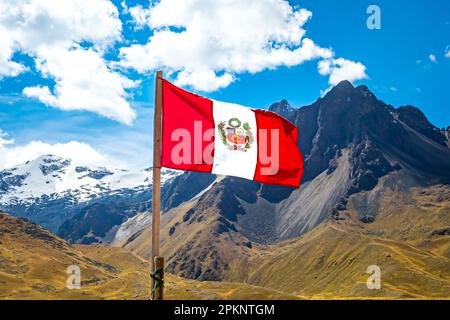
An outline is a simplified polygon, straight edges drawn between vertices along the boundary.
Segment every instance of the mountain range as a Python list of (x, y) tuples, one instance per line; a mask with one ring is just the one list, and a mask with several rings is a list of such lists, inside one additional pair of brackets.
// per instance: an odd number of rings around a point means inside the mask
[[(285, 99), (273, 104), (269, 109), (284, 116), (299, 128), (299, 146), (304, 156), (305, 170), (301, 187), (297, 189), (267, 185), (232, 177), (223, 177), (200, 173), (183, 173), (171, 170), (164, 171), (162, 189), (162, 252), (166, 259), (166, 271), (189, 279), (241, 282), (297, 296), (344, 297), (450, 297), (450, 128), (440, 129), (431, 124), (418, 108), (411, 106), (394, 107), (381, 101), (364, 85), (356, 87), (344, 80), (311, 105), (293, 109)], [(73, 243), (104, 243), (127, 250), (146, 260), (150, 257), (150, 233), (151, 173), (148, 169), (133, 174), (129, 171), (79, 167), (68, 159), (46, 156), (17, 167), (0, 172), (0, 209), (34, 221)], [(385, 285), (381, 291), (370, 291), (365, 287), (366, 269), (370, 265), (380, 265)]]
[[(149, 262), (130, 253), (127, 249), (108, 246), (94, 245), (73, 245), (51, 233), (47, 230), (23, 218), (16, 218), (0, 211), (0, 299), (75, 299), (80, 300), (95, 299), (99, 300), (110, 299), (149, 299), (150, 281), (148, 275)], [(299, 297), (274, 290), (240, 283), (212, 282), (202, 282), (185, 279), (167, 273), (165, 279), (167, 288), (165, 294), (165, 299), (248, 299), (256, 297), (263, 299), (296, 299)], [(68, 289), (66, 284), (68, 277), (67, 269), (70, 265), (80, 267), (81, 284), (80, 289)]]
[[(305, 172), (302, 185), (299, 189), (271, 186), (231, 177), (218, 181), (201, 196), (167, 212), (163, 217), (165, 232), (162, 242), (169, 260), (168, 270), (187, 277), (206, 280), (220, 280), (225, 278), (234, 260), (239, 260), (253, 252), (255, 246), (272, 244), (298, 237), (309, 232), (327, 220), (342, 221), (351, 209), (362, 225), (373, 223), (382, 211), (387, 192), (393, 192), (399, 196), (410, 194), (411, 187), (424, 188), (441, 184), (448, 187), (450, 176), (450, 151), (447, 137), (429, 122), (420, 110), (411, 106), (395, 108), (380, 101), (364, 86), (354, 87), (345, 80), (335, 87), (323, 98), (318, 99), (314, 104), (298, 109), (291, 108), (285, 100), (271, 106), (271, 110), (282, 114), (299, 127), (299, 144), (305, 159)], [(141, 231), (150, 226), (145, 225), (126, 241), (115, 242), (130, 248), (142, 255), (149, 257), (148, 234)]]
[[(33, 221), (60, 235), (70, 241), (80, 243), (96, 243), (107, 242), (114, 237), (117, 227), (129, 218), (141, 212), (147, 212), (151, 206), (151, 189), (152, 172), (151, 168), (135, 172), (122, 169), (109, 169), (102, 167), (89, 167), (76, 164), (70, 159), (66, 159), (52, 155), (46, 155), (14, 167), (0, 171), (0, 208), (19, 217), (24, 217)], [(168, 208), (186, 199), (181, 197), (191, 197), (198, 188), (192, 188), (186, 193), (176, 196), (177, 189), (176, 185), (182, 172), (163, 168), (161, 179), (162, 191), (172, 182), (176, 182), (163, 194), (172, 195), (162, 199), (163, 208)], [(204, 183), (210, 183), (214, 178), (207, 178)], [(205, 188), (201, 184), (199, 188)]]

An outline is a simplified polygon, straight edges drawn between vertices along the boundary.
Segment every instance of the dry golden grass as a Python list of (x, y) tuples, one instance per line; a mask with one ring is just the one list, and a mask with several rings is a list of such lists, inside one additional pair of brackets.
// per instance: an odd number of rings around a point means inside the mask
[[(444, 185), (426, 189), (413, 189), (411, 194), (401, 198), (395, 193), (385, 195), (381, 213), (373, 224), (365, 224), (359, 221), (351, 208), (345, 214), (347, 219), (339, 221), (328, 221), (304, 236), (269, 248), (251, 261), (247, 282), (309, 298), (365, 298), (401, 298), (450, 299), (450, 235), (433, 235), (433, 231), (448, 228), (450, 224), (450, 189)], [(368, 276), (365, 271), (369, 265), (378, 265), (381, 269), (382, 290), (368, 290), (366, 284)]]
[[(228, 282), (203, 282), (186, 279), (166, 273), (165, 299), (349, 299), (450, 299), (450, 236), (432, 234), (437, 230), (447, 229), (450, 225), (450, 189), (444, 185), (426, 189), (413, 189), (410, 194), (386, 193), (381, 204), (381, 212), (374, 223), (366, 224), (360, 222), (350, 202), (349, 210), (343, 213), (345, 220), (328, 221), (302, 237), (271, 246), (257, 246), (245, 249), (245, 254), (232, 261), (226, 273)], [(41, 228), (24, 221), (0, 213), (0, 299), (147, 299), (150, 291), (149, 262), (122, 248), (102, 246), (72, 246)], [(168, 241), (164, 250), (169, 253), (179, 249), (187, 241), (207, 241), (207, 229), (189, 230), (180, 228), (174, 238), (179, 244), (172, 249)], [(82, 274), (82, 287), (78, 290), (66, 289), (66, 267), (74, 264), (80, 266)], [(367, 275), (366, 270), (369, 265), (378, 265), (381, 269), (381, 290), (368, 290), (366, 286)], [(226, 249), (236, 239), (226, 238), (226, 233), (214, 241), (217, 248), (221, 249), (220, 255), (237, 254)], [(147, 252), (148, 238), (142, 238), (147, 241), (136, 241), (131, 245), (141, 254)], [(168, 232), (165, 224), (163, 231)]]
[[(190, 274), (189, 267), (181, 271), (181, 264), (188, 265), (194, 269), (201, 267), (203, 273), (209, 269), (218, 274), (234, 274), (233, 282), (241, 282), (239, 277), (243, 272), (245, 262), (259, 251), (259, 246), (254, 243), (252, 248), (248, 248), (243, 243), (249, 240), (235, 232), (229, 232), (219, 233), (215, 231), (219, 217), (214, 206), (201, 213), (202, 221), (193, 223), (183, 222), (183, 215), (194, 205), (195, 201), (185, 203), (163, 214), (161, 224), (161, 253), (166, 259), (166, 266), (174, 264), (173, 272), (184, 276), (184, 272)], [(132, 241), (115, 243), (116, 246), (124, 246), (138, 256), (149, 259), (151, 252), (151, 232), (143, 232), (131, 237)], [(173, 234), (169, 235), (170, 228), (176, 226), (176, 230)], [(226, 270), (225, 264), (231, 265)], [(197, 220), (196, 216), (191, 220)]]
[(215, 299), (250, 300), (258, 299), (263, 300), (288, 300), (299, 299), (301, 297), (275, 290), (241, 283), (220, 282), (206, 281), (199, 281), (191, 280), (168, 274), (165, 292), (165, 299), (171, 300), (174, 299), (180, 300)]
[[(375, 222), (368, 224), (360, 222), (350, 200), (348, 210), (341, 214), (344, 220), (329, 220), (302, 237), (271, 246), (262, 246), (254, 245), (251, 249), (241, 245), (242, 240), (238, 236), (225, 233), (213, 238), (210, 228), (215, 215), (205, 213), (205, 219), (202, 223), (180, 224), (172, 237), (167, 236), (168, 228), (179, 220), (188, 207), (168, 213), (163, 229), (163, 252), (166, 257), (172, 257), (189, 243), (189, 261), (194, 259), (198, 265), (207, 265), (201, 255), (204, 251), (217, 252), (222, 262), (227, 262), (229, 267), (223, 274), (226, 281), (244, 283), (280, 291), (293, 296), (308, 299), (326, 298), (339, 299), (349, 298), (356, 299), (389, 299), (450, 298), (450, 235), (433, 235), (433, 231), (450, 228), (450, 187), (440, 185), (428, 188), (414, 188), (407, 192), (385, 188), (380, 204), (380, 212)], [(366, 284), (368, 276), (365, 271), (369, 265), (378, 265), (381, 269), (382, 290), (368, 290)], [(141, 234), (129, 247), (138, 253), (148, 257), (149, 244), (147, 235)], [(194, 249), (197, 253), (191, 254)]]
[[(115, 274), (110, 271), (110, 266), (86, 257), (80, 252), (66, 242), (56, 237), (44, 229), (25, 221), (0, 213), (0, 299), (12, 299), (19, 298), (24, 299), (41, 298), (58, 298), (71, 293), (66, 287), (66, 282), (68, 275), (65, 270), (71, 265), (79, 266), (83, 274), (82, 280), (90, 286), (102, 284), (114, 278)], [(79, 292), (78, 298), (88, 297), (87, 293)]]
[[(127, 250), (121, 248), (105, 246), (92, 246), (82, 245), (72, 246), (42, 228), (28, 222), (0, 213), (0, 299), (148, 299), (150, 291), (149, 262), (136, 256)], [(295, 295), (285, 294), (271, 289), (267, 289), (245, 284), (220, 282), (202, 282), (184, 279), (170, 274), (166, 274), (166, 299), (296, 299)], [(80, 289), (66, 289), (67, 275), (66, 270), (69, 265), (76, 265), (80, 267), (82, 284)]]
[[(121, 270), (121, 272), (116, 279), (104, 283), (90, 288), (91, 294), (97, 294), (106, 299), (148, 299), (150, 290), (149, 266), (148, 262), (131, 254), (128, 250), (124, 249), (102, 246), (77, 246), (77, 248), (87, 256), (111, 265)], [(180, 299), (184, 300), (199, 299), (291, 299), (298, 298), (293, 295), (287, 294), (273, 290), (245, 284), (221, 282), (198, 281), (185, 279), (171, 274), (166, 274), (165, 285), (165, 299)]]

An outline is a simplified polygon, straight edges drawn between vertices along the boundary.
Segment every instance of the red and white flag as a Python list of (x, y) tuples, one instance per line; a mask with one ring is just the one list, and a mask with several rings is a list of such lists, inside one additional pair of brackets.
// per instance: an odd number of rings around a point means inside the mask
[(219, 175), (235, 176), (257, 181), (263, 183), (299, 187), (303, 171), (303, 159), (297, 144), (298, 136), (298, 129), (292, 123), (275, 113), (266, 110), (252, 109), (235, 104), (211, 100), (186, 91), (175, 86), (166, 80), (162, 80), (162, 145), (161, 166), (169, 168), (190, 171), (208, 172)]

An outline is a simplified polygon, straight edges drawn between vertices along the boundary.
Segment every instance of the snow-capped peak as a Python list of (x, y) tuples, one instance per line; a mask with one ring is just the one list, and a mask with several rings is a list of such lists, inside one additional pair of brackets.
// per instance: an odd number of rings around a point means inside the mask
[[(152, 182), (152, 168), (135, 171), (123, 169), (110, 169), (103, 167), (94, 167), (86, 166), (75, 163), (71, 160), (52, 155), (44, 155), (33, 160), (0, 172), (0, 204), (21, 203), (33, 202), (37, 198), (44, 196), (56, 198), (72, 194), (78, 202), (88, 201), (103, 194), (125, 189), (141, 189), (148, 188)], [(163, 168), (161, 182), (164, 183), (180, 174), (182, 172)]]

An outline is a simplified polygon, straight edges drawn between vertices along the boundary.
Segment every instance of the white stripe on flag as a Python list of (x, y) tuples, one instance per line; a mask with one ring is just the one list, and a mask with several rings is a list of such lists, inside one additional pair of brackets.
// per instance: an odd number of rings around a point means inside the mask
[[(240, 177), (252, 180), (254, 176), (257, 160), (258, 147), (257, 142), (257, 129), (255, 113), (251, 109), (235, 104), (222, 102), (213, 100), (213, 115), (215, 127), (214, 158), (212, 173), (222, 175), (228, 175)], [(223, 128), (219, 130), (219, 124), (223, 124)]]

